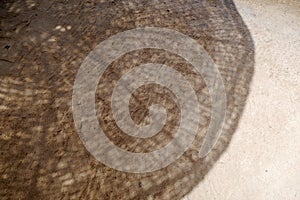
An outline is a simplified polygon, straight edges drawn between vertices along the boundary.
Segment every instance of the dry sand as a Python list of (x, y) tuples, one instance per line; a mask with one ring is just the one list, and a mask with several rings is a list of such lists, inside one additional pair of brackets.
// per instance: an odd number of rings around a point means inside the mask
[(300, 196), (300, 1), (249, 1), (237, 0), (235, 2), (239, 11), (251, 33), (256, 47), (255, 60), (255, 71), (246, 107), (237, 130), (228, 149), (203, 181), (185, 199), (192, 200), (206, 199), (211, 200), (242, 200), (246, 199), (269, 200), (298, 200)]
[[(155, 3), (145, 6), (149, 1), (105, 1), (92, 1), (88, 0), (76, 1), (18, 1), (4, 0), (10, 5), (8, 10), (1, 4), (1, 42), (0, 101), (1, 165), (0, 194), (3, 199), (118, 199), (178, 199), (193, 189), (186, 199), (299, 199), (300, 181), (299, 167), (300, 163), (299, 104), (300, 26), (299, 15), (300, 8), (298, 2), (248, 1), (236, 1), (238, 8), (252, 35), (255, 46), (255, 71), (251, 85), (249, 84), (253, 73), (253, 42), (244, 25), (230, 3), (223, 4), (216, 1), (195, 1), (184, 4), (180, 1), (170, 1)], [(73, 81), (80, 64), (90, 51), (101, 41), (121, 31), (139, 26), (154, 25), (176, 29), (195, 38), (208, 51), (219, 66), (224, 78), (229, 100), (228, 129), (219, 141), (212, 153), (203, 161), (194, 156), (203, 138), (203, 132), (199, 133), (194, 146), (174, 164), (165, 169), (151, 174), (131, 174), (115, 171), (95, 160), (84, 147), (77, 134), (73, 123), (71, 105)], [(173, 109), (170, 116), (170, 125), (150, 141), (135, 140), (117, 131), (108, 108), (109, 100), (102, 100), (103, 96), (108, 95), (115, 82), (124, 71), (139, 63), (154, 61), (170, 64), (183, 73), (192, 76), (191, 80), (203, 102), (204, 107), (209, 108), (210, 104), (203, 80), (191, 70), (190, 66), (174, 55), (156, 50), (145, 50), (127, 55), (116, 61), (106, 73), (96, 95), (99, 121), (106, 130), (115, 130), (107, 135), (116, 144), (127, 150), (138, 152), (155, 149), (151, 143), (165, 145), (172, 137), (172, 130), (175, 129), (179, 110)], [(163, 96), (169, 91), (145, 87), (137, 91), (136, 97), (142, 101), (132, 101), (132, 118), (137, 122), (148, 113), (134, 111), (144, 108), (161, 98), (172, 109), (175, 102)], [(238, 129), (230, 142), (242, 112), (243, 113)], [(148, 90), (156, 91), (157, 95), (149, 95)], [(202, 12), (194, 12), (196, 6)], [(3, 48), (7, 43), (11, 47)], [(207, 128), (208, 116), (204, 129)], [(237, 69), (240, 65), (246, 67)], [(247, 98), (250, 86), (250, 94)]]

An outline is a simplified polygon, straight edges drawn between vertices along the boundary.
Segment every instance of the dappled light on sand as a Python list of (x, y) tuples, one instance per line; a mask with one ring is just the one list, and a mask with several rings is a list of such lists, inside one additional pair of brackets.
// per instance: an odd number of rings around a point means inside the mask
[[(244, 107), (249, 90), (254, 64), (254, 45), (248, 30), (231, 1), (129, 1), (46, 1), (12, 1), (8, 0), (1, 3), (0, 72), (0, 127), (1, 163), (0, 196), (4, 198), (25, 199), (156, 199), (180, 199), (194, 188), (205, 176), (219, 157), (225, 151), (236, 128)], [(112, 143), (127, 151), (139, 153), (153, 151), (163, 147), (170, 142), (179, 126), (180, 112), (174, 93), (167, 88), (154, 84), (150, 84), (140, 87), (134, 92), (129, 101), (129, 109), (132, 120), (137, 124), (143, 125), (148, 124), (149, 107), (153, 104), (162, 104), (167, 112), (166, 123), (159, 133), (149, 138), (136, 138), (122, 132), (117, 125), (111, 109), (111, 95), (119, 79), (131, 69), (145, 63), (157, 63), (167, 65), (179, 72), (187, 79), (194, 90), (203, 111), (199, 117), (199, 129), (192, 145), (180, 158), (165, 168), (153, 172), (136, 174), (123, 172), (110, 168), (99, 162), (86, 150), (76, 131), (72, 113), (72, 102), (73, 86), (77, 72), (84, 59), (99, 43), (120, 32), (139, 27), (147, 26), (168, 28), (182, 33), (194, 39), (206, 50), (217, 65), (224, 82), (227, 100), (225, 123), (221, 137), (211, 152), (204, 159), (197, 156), (210, 121), (211, 99), (203, 77), (195, 71), (192, 65), (178, 55), (158, 49), (143, 49), (130, 52), (120, 57), (110, 64), (103, 74), (99, 81), (95, 96), (95, 104), (98, 122)]]

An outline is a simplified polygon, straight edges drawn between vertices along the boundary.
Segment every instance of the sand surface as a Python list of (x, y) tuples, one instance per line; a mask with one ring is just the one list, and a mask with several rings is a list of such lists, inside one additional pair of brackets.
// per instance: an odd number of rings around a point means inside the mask
[[(288, 199), (295, 200), (300, 198), (300, 138), (300, 70), (300, 4), (296, 1), (236, 1), (237, 7), (245, 23), (241, 19), (230, 1), (219, 2), (210, 0), (198, 1), (167, 1), (161, 2), (141, 0), (131, 1), (98, 1), (94, 0), (64, 1), (5, 0), (1, 5), (0, 118), (1, 165), (0, 194), (1, 199), (160, 199), (178, 199), (189, 193), (185, 198), (189, 200), (208, 199), (248, 199), (271, 200)], [(78, 68), (84, 59), (95, 46), (108, 37), (122, 31), (141, 26), (151, 25), (167, 27), (186, 34), (195, 39), (206, 49), (219, 67), (225, 84), (228, 100), (226, 122), (226, 129), (210, 155), (204, 159), (198, 159), (197, 154), (210, 120), (209, 111), (211, 105), (207, 89), (201, 75), (197, 74), (185, 60), (171, 53), (150, 49), (132, 52), (117, 59), (105, 73), (98, 85), (96, 96), (97, 117), (101, 125), (107, 132), (107, 137), (115, 144), (128, 151), (137, 152), (152, 151), (167, 144), (173, 137), (178, 125), (179, 110), (170, 91), (164, 88), (151, 85), (139, 88), (130, 100), (130, 115), (137, 124), (146, 124), (150, 104), (163, 102), (169, 112), (167, 124), (161, 132), (148, 140), (132, 138), (120, 131), (114, 122), (110, 108), (110, 96), (113, 88), (120, 76), (136, 65), (147, 62), (155, 62), (171, 65), (187, 77), (195, 89), (204, 111), (202, 124), (192, 147), (173, 164), (162, 170), (147, 174), (131, 174), (114, 170), (97, 161), (84, 146), (76, 131), (72, 114), (72, 89)]]
[(300, 1), (249, 1), (237, 0), (235, 2), (240, 13), (251, 32), (255, 45), (255, 71), (247, 104), (238, 128), (228, 149), (205, 179), (186, 199), (193, 200), (205, 199), (212, 200), (242, 200), (246, 199), (269, 200), (296, 200), (300, 198), (300, 72)]

